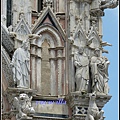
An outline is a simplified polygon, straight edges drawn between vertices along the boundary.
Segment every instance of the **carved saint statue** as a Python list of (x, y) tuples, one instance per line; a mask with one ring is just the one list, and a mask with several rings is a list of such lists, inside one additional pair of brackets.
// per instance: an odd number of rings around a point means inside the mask
[(87, 111), (87, 115), (85, 119), (86, 120), (104, 120), (103, 116), (104, 112), (102, 109), (100, 112), (97, 106), (95, 101), (96, 97), (96, 94), (94, 93), (90, 93), (89, 96), (90, 100), (89, 101), (89, 106)]
[(16, 85), (17, 83), (17, 87), (20, 88), (29, 88), (29, 74), (30, 72), (29, 67), (30, 55), (28, 49), (29, 42), (25, 40), (24, 40), (21, 47), (17, 49), (14, 53), (14, 55), (13, 55), (11, 64), (13, 73), (13, 78)]
[(108, 78), (109, 80), (108, 75), (108, 66), (110, 63), (106, 57), (100, 56), (100, 51), (97, 47), (95, 50), (95, 57), (94, 55), (91, 59), (90, 67), (91, 66), (92, 82), (92, 88), (93, 92), (96, 91), (96, 93), (101, 93), (108, 94), (109, 87), (108, 86)]
[(88, 57), (84, 52), (84, 51), (83, 47), (80, 47), (78, 53), (75, 53), (74, 56), (74, 64), (76, 68), (75, 78), (76, 86), (76, 91), (81, 91), (79, 92), (84, 93), (88, 92), (88, 88), (89, 78), (89, 61)]
[(16, 116), (17, 119), (22, 118), (27, 118), (28, 116), (28, 114), (32, 114), (36, 112), (35, 111), (33, 107), (32, 108), (31, 103), (32, 97), (29, 98), (27, 94), (23, 93), (18, 96), (20, 97), (14, 97), (14, 99), (13, 104), (16, 109), (17, 111), (18, 109), (18, 113), (19, 112)]

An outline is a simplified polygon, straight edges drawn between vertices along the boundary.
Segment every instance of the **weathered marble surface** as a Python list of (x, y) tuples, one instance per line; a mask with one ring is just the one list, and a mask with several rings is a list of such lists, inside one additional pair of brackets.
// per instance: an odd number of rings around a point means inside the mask
[(14, 84), (18, 86), (16, 87), (25, 88), (29, 88), (29, 76), (30, 72), (29, 65), (30, 55), (28, 51), (28, 48), (29, 42), (25, 40), (25, 42), (24, 40), (22, 46), (15, 51), (13, 56), (12, 59), (11, 65), (13, 73)]
[(29, 98), (27, 94), (23, 93), (22, 93), (18, 96), (20, 97), (14, 97), (14, 99), (13, 104), (16, 109), (16, 111), (17, 109), (19, 113), (16, 115), (16, 118), (17, 120), (23, 118), (27, 118), (29, 113), (30, 114), (36, 113), (35, 112), (35, 111), (33, 107), (32, 108), (31, 103), (32, 97)]
[(87, 115), (85, 119), (86, 120), (104, 120), (103, 113), (104, 115), (104, 111), (103, 110), (99, 111), (99, 107), (98, 109), (96, 102), (95, 103), (96, 95), (95, 93), (91, 93), (90, 95), (89, 93), (89, 98), (90, 98), (89, 102), (89, 106), (87, 111)]
[(95, 50), (95, 57), (94, 55), (91, 59), (90, 67), (91, 66), (92, 83), (92, 91), (97, 93), (98, 94), (108, 94), (109, 89), (108, 84), (108, 79), (109, 81), (108, 74), (108, 66), (110, 63), (106, 57), (100, 56), (100, 51), (97, 47)]
[(89, 61), (88, 57), (84, 52), (84, 48), (80, 47), (79, 50), (79, 52), (78, 53), (74, 55), (74, 64), (76, 68), (75, 78), (76, 84), (76, 91), (81, 91), (79, 92), (83, 93), (81, 92), (86, 93), (88, 92), (89, 76)]

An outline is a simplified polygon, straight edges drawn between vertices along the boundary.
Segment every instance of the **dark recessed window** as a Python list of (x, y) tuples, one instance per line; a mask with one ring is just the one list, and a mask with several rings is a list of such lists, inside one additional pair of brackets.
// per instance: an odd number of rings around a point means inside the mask
[(43, 0), (38, 0), (38, 12), (40, 12), (43, 8)]
[(12, 23), (12, 0), (7, 0), (7, 27), (11, 25)]

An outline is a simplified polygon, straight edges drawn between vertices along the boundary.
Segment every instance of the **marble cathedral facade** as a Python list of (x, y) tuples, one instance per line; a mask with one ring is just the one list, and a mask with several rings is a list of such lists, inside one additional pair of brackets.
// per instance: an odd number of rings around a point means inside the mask
[[(22, 119), (27, 120), (27, 119), (40, 120), (84, 120), (104, 120), (105, 117), (102, 111), (102, 109), (106, 103), (110, 100), (111, 96), (108, 91), (107, 84), (108, 71), (108, 66), (105, 66), (106, 74), (98, 74), (99, 79), (97, 78), (94, 80), (94, 70), (91, 61), (95, 59), (95, 50), (99, 49), (100, 55), (98, 56), (102, 61), (106, 61), (104, 65), (109, 64), (108, 60), (103, 58), (102, 53), (109, 53), (102, 47), (112, 45), (102, 40), (102, 18), (104, 15), (104, 10), (108, 8), (112, 9), (118, 6), (118, 0), (2, 0), (1, 3), (2, 10), (1, 8), (2, 17), (1, 15), (2, 45), (2, 120), (18, 120)], [(14, 52), (21, 46), (22, 42), (27, 39), (29, 39), (29, 45), (28, 50), (30, 54), (30, 63), (29, 86), (28, 88), (16, 87), (14, 83), (13, 77), (13, 73), (10, 65)], [(29, 109), (34, 108), (34, 113), (30, 114), (26, 113), (26, 117), (19, 115), (20, 111), (25, 113), (22, 109), (23, 105), (23, 101), (21, 104), (19, 99), (21, 94), (27, 95), (30, 100), (30, 104)], [(75, 60), (75, 55), (79, 50), (79, 48), (84, 48), (84, 53), (82, 57), (81, 53), (78, 57), (81, 55), (80, 60)], [(96, 116), (92, 115), (96, 113), (90, 111), (90, 107), (95, 108), (99, 115)], [(79, 86), (87, 85), (86, 91), (83, 91)], [(103, 82), (103, 86), (96, 82), (95, 81), (97, 79)], [(93, 89), (93, 84), (102, 87), (100, 88), (106, 90), (100, 90), (95, 86)], [(77, 67), (75, 65), (75, 61), (79, 62), (81, 65)], [(83, 64), (88, 60), (87, 68), (85, 68)], [(15, 106), (15, 99), (20, 103)], [(87, 74), (88, 69), (88, 79), (85, 83)], [(96, 68), (97, 73), (98, 73), (98, 68)], [(80, 66), (83, 70), (79, 69)], [(78, 79), (78, 82), (75, 80)], [(93, 103), (96, 105), (95, 107)], [(78, 88), (79, 90), (75, 89)]]

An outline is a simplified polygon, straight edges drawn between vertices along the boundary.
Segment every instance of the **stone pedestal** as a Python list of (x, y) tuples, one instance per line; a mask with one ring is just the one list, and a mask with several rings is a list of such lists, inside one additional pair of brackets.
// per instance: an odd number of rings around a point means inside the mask
[[(87, 116), (87, 112), (89, 105), (89, 93), (84, 95), (82, 95), (78, 92), (71, 92), (66, 98), (67, 102), (68, 100), (69, 105), (72, 110), (72, 120), (85, 120), (86, 114)], [(103, 108), (106, 103), (110, 100), (111, 96), (109, 95), (96, 95), (96, 102), (97, 106), (99, 109), (99, 111)]]

